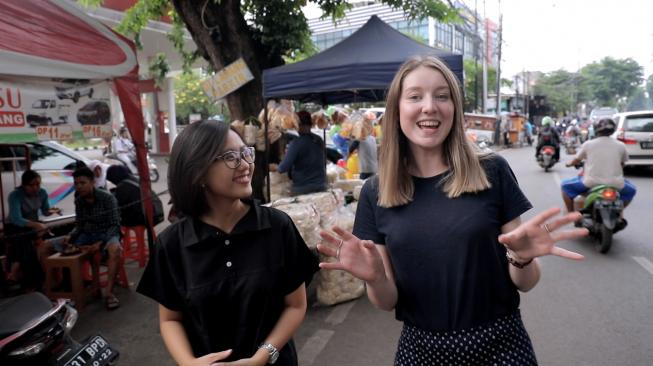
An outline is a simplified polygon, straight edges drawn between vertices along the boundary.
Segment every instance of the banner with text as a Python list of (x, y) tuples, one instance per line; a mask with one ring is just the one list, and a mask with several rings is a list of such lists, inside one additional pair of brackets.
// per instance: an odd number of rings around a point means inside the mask
[(239, 88), (254, 78), (242, 57), (217, 73), (209, 79), (203, 82), (203, 88), (206, 94), (214, 101), (221, 99)]
[(73, 138), (74, 134), (90, 138), (111, 137), (112, 133), (111, 123), (110, 92), (109, 82), (105, 80), (71, 79), (52, 79), (48, 81), (34, 78), (13, 78), (1, 76), (0, 81), (0, 142), (25, 142), (39, 140), (68, 140)]

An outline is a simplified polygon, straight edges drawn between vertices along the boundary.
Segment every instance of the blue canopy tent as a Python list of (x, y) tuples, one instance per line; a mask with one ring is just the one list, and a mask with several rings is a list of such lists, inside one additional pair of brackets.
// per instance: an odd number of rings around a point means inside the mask
[[(332, 47), (304, 61), (263, 70), (263, 95), (266, 101), (275, 98), (297, 100), (303, 102), (314, 102), (322, 105), (357, 102), (371, 102), (384, 100), (386, 91), (399, 67), (409, 57), (417, 55), (433, 55), (442, 60), (456, 75), (462, 86), (463, 80), (463, 65), (462, 56), (433, 48), (416, 41), (396, 30), (373, 14), (366, 24), (348, 37)], [(268, 124), (264, 122), (266, 140), (265, 169), (267, 170), (269, 158)], [(267, 189), (267, 197), (270, 197), (270, 181), (268, 170)], [(268, 108), (264, 108), (266, 121)], [(327, 140), (325, 130), (323, 138)]]
[(372, 101), (384, 100), (386, 91), (400, 65), (408, 58), (415, 55), (434, 55), (441, 59), (456, 74), (462, 85), (463, 75), (463, 67), (462, 56), (433, 48), (416, 41), (396, 30), (374, 15), (370, 18), (366, 24), (347, 38), (330, 48), (304, 61), (263, 70), (263, 95), (265, 99), (280, 98), (324, 104)]

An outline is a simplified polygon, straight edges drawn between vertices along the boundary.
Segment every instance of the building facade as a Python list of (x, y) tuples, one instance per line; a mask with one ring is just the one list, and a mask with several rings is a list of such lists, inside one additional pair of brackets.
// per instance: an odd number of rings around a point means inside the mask
[[(476, 16), (474, 11), (470, 9), (462, 2), (455, 2), (463, 21), (456, 24), (447, 24), (430, 17), (420, 20), (410, 20), (403, 11), (375, 1), (351, 1), (353, 8), (346, 12), (344, 17), (334, 24), (331, 18), (321, 19), (317, 18), (309, 19), (308, 23), (312, 34), (312, 40), (319, 52), (334, 45), (347, 37), (364, 25), (372, 15), (376, 15), (382, 20), (394, 28), (432, 47), (463, 55), (464, 59), (473, 59), (477, 56), (480, 63), (482, 56), (487, 56), (488, 65), (495, 67), (497, 60), (496, 55), (497, 27), (492, 22), (484, 22)], [(488, 40), (484, 47), (483, 38)]]

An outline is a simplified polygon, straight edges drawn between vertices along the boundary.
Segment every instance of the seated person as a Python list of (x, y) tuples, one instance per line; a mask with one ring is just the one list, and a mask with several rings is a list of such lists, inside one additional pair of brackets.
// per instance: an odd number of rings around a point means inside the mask
[(107, 169), (107, 179), (117, 187), (111, 191), (117, 200), (120, 209), (121, 225), (130, 227), (135, 226), (141, 226), (146, 224), (146, 222), (141, 202), (141, 195), (139, 183), (126, 166), (112, 165)]
[[(325, 168), (326, 164), (324, 147), (324, 143), (321, 138), (311, 132), (312, 122), (310, 113), (301, 110), (298, 114), (299, 118), (299, 137), (292, 141), (288, 147), (288, 150), (283, 160), (276, 168), (280, 173), (290, 172), (292, 183), (291, 191), (293, 195), (297, 195), (325, 191), (327, 187), (326, 173)], [(273, 165), (272, 170), (276, 169)]]
[(24, 287), (38, 289), (43, 285), (44, 273), (39, 260), (46, 257), (47, 253), (51, 251), (51, 245), (40, 240), (37, 241), (42, 243), (37, 250), (36, 245), (37, 239), (41, 239), (43, 235), (49, 232), (45, 224), (39, 221), (39, 210), (44, 217), (56, 213), (60, 214), (61, 210), (55, 207), (50, 207), (47, 192), (41, 186), (41, 176), (33, 170), (26, 170), (21, 177), (21, 185), (11, 192), (8, 198), (9, 212), (4, 228), (6, 238), (9, 244), (7, 250), (7, 265), (9, 269), (8, 280), (21, 282)]
[(113, 293), (115, 279), (120, 262), (121, 249), (120, 240), (120, 215), (117, 201), (111, 193), (94, 187), (94, 173), (87, 167), (82, 167), (75, 170), (73, 174), (76, 193), (75, 205), (76, 221), (76, 226), (64, 240), (64, 244), (72, 244), (79, 247), (86, 247), (92, 251), (100, 250), (108, 266), (107, 291), (105, 299), (107, 309), (116, 309), (120, 303)]
[(94, 181), (94, 185), (96, 188), (107, 189), (106, 183), (107, 179), (107, 171), (110, 165), (101, 162), (97, 160), (92, 160), (87, 166), (93, 171), (95, 176)]

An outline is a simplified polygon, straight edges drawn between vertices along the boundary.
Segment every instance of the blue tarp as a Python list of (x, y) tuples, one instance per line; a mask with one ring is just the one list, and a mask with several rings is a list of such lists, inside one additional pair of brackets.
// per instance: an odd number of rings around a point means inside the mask
[(456, 74), (462, 85), (463, 75), (463, 65), (462, 56), (433, 48), (420, 43), (401, 33), (385, 23), (375, 15), (370, 18), (366, 24), (347, 38), (330, 48), (304, 61), (263, 70), (263, 94), (266, 99), (281, 98), (325, 104), (331, 104), (383, 100), (387, 89), (400, 65), (408, 58), (415, 55), (433, 55), (439, 57)]

